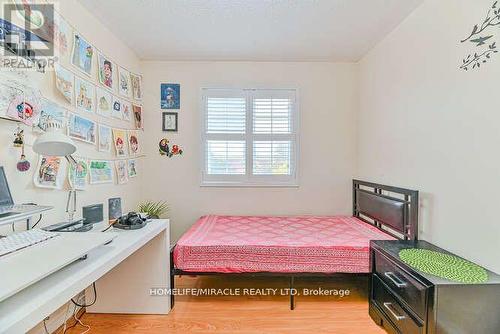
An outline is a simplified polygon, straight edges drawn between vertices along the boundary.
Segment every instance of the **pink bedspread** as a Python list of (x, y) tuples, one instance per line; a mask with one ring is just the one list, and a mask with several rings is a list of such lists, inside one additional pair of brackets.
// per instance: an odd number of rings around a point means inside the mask
[(298, 272), (321, 273), (369, 273), (369, 240), (386, 240), (395, 239), (380, 230), (353, 217), (341, 216), (296, 216), (292, 217), (236, 216), (219, 216), (211, 215), (202, 217), (181, 237), (174, 250), (174, 262), (177, 269), (193, 272), (212, 272), (229, 273), (252, 272), (270, 272), (291, 273)]

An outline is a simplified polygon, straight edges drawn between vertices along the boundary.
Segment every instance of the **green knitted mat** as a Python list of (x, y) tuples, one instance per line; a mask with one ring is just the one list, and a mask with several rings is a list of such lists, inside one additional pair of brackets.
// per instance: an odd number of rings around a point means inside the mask
[(429, 274), (453, 281), (464, 283), (482, 283), (488, 281), (488, 274), (483, 268), (475, 264), (455, 256), (425, 249), (404, 249), (399, 252), (399, 256), (402, 261), (411, 267), (423, 272)]

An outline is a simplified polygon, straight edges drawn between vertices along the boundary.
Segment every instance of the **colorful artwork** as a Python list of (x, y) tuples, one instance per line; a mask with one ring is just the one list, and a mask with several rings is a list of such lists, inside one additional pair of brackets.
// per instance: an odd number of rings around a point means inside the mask
[(48, 123), (55, 123), (59, 124), (59, 126), (63, 127), (66, 110), (58, 105), (46, 99), (42, 99), (42, 104), (41, 111), (37, 125), (40, 129), (45, 131)]
[(122, 109), (121, 100), (114, 96), (113, 95), (112, 110), (112, 117), (119, 119), (122, 119)]
[(22, 95), (17, 95), (10, 103), (7, 109), (7, 116), (13, 119), (18, 120), (27, 125), (30, 126), (36, 125), (38, 123), (39, 117), (41, 110), (41, 106), (40, 99), (34, 95), (28, 94), (24, 94)]
[(76, 162), (76, 166), (72, 164), (69, 164), (68, 175), (68, 181), (71, 189), (78, 190), (85, 190), (88, 180), (89, 168), (88, 161), (84, 159), (79, 158), (75, 158)]
[(130, 130), (132, 131), (128, 131), (128, 137), (129, 153), (131, 156), (138, 155), (140, 152), (140, 147), (139, 142), (138, 131), (136, 131)]
[(177, 145), (170, 145), (170, 143), (168, 139), (164, 138), (160, 140), (159, 145), (159, 152), (161, 156), (166, 156), (170, 158), (176, 155), (181, 155), (183, 154), (183, 150)]
[(95, 86), (89, 82), (78, 77), (75, 77), (75, 95), (76, 105), (77, 109), (87, 112), (95, 112), (94, 96), (95, 98)]
[(97, 104), (97, 113), (102, 116), (111, 117), (112, 113), (112, 107), (113, 99), (112, 94), (107, 91), (107, 90), (97, 87), (96, 91), (97, 91), (96, 97), (97, 96), (96, 102)]
[(121, 106), (122, 112), (122, 116), (125, 121), (130, 121), (132, 117), (132, 105), (130, 102), (123, 100), (122, 99)]
[(127, 155), (127, 146), (126, 148), (127, 143), (126, 134), (125, 130), (119, 129), (114, 129), (112, 130), (113, 134), (113, 138), (116, 154), (119, 157), (123, 157)]
[(34, 183), (36, 187), (44, 188), (61, 189), (62, 187), (64, 177), (63, 173), (65, 160), (61, 157), (50, 157), (40, 156), (37, 170), (34, 176)]
[(94, 184), (113, 183), (113, 169), (111, 161), (91, 160), (90, 163), (90, 184)]
[(180, 109), (180, 84), (162, 83), (161, 86), (161, 109)]
[(132, 110), (134, 115), (135, 125), (136, 129), (144, 130), (143, 123), (142, 110), (142, 106), (134, 105), (132, 105)]
[(104, 152), (111, 152), (112, 144), (113, 140), (112, 136), (112, 132), (111, 128), (102, 124), (99, 124), (99, 135), (98, 150)]
[(74, 37), (73, 48), (72, 53), (72, 57), (71, 61), (73, 65), (80, 69), (81, 71), (91, 77), (92, 71), (92, 61), (94, 54), (94, 50), (93, 46), (89, 43), (81, 36), (75, 32)]
[(98, 74), (99, 82), (106, 87), (112, 90), (114, 86), (113, 75), (114, 66), (112, 62), (103, 55), (99, 53), (98, 56)]
[(142, 98), (142, 78), (140, 75), (136, 75), (131, 73), (130, 75), (132, 94), (133, 98), (137, 100), (141, 100)]
[(73, 138), (79, 140), (96, 145), (96, 134), (97, 128), (95, 122), (86, 118), (80, 116), (76, 114), (70, 113), (68, 128), (68, 135)]
[(74, 74), (58, 64), (56, 64), (55, 67), (55, 72), (54, 70), (55, 76), (56, 88), (70, 104), (73, 104), (74, 78)]
[(138, 173), (137, 170), (137, 160), (133, 159), (129, 159), (131, 160), (128, 160), (128, 174), (129, 178), (131, 178), (136, 177)]
[(3, 83), (0, 83), (0, 116), (7, 116), (7, 111), (12, 101), (16, 96), (21, 95), (23, 94), (22, 90), (17, 89), (13, 87), (7, 85)]
[(121, 67), (119, 69), (119, 77), (118, 90), (120, 95), (124, 97), (130, 97), (131, 88), (129, 87), (131, 86), (130, 79), (130, 72)]
[(71, 29), (66, 20), (59, 15), (56, 15), (55, 19), (54, 30), (54, 44), (55, 48), (59, 53), (59, 58), (66, 57), (69, 51), (71, 34)]
[(115, 165), (117, 176), (118, 185), (119, 184), (124, 184), (128, 182), (128, 168), (127, 161), (125, 160), (117, 160), (116, 162), (115, 160)]

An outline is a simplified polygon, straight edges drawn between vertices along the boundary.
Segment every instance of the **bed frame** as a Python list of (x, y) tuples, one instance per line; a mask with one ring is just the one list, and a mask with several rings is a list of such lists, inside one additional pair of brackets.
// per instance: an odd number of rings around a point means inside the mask
[[(358, 180), (353, 180), (352, 189), (353, 211), (353, 216), (373, 226), (398, 239), (405, 240), (418, 240), (418, 191), (390, 186)], [(171, 278), (171, 289), (174, 289), (175, 277), (177, 275), (197, 276), (200, 275), (227, 275), (256, 277), (257, 276), (270, 276), (289, 277), (290, 288), (294, 287), (295, 277), (320, 277), (338, 275), (370, 275), (365, 273), (316, 273), (312, 272), (296, 273), (277, 273), (269, 272), (235, 273), (203, 272), (188, 272), (175, 268), (173, 254), (175, 245), (170, 248)], [(290, 308), (292, 311), (295, 307), (295, 296), (290, 293)], [(175, 298), (174, 294), (171, 294), (171, 307), (174, 307)]]

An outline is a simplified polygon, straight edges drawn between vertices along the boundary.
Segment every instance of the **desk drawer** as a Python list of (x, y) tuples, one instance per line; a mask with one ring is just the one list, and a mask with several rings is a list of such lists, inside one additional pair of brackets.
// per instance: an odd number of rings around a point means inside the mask
[(399, 298), (405, 302), (422, 320), (425, 320), (426, 309), (425, 301), (426, 303), (426, 290), (427, 288), (418, 281), (410, 274), (398, 266), (381, 253), (375, 251), (375, 271), (380, 278), (397, 294)]
[(419, 321), (414, 319), (389, 291), (384, 284), (375, 274), (373, 277), (373, 298), (372, 302), (378, 307), (397, 329), (400, 333), (407, 334), (419, 334), (423, 333), (423, 326)]

